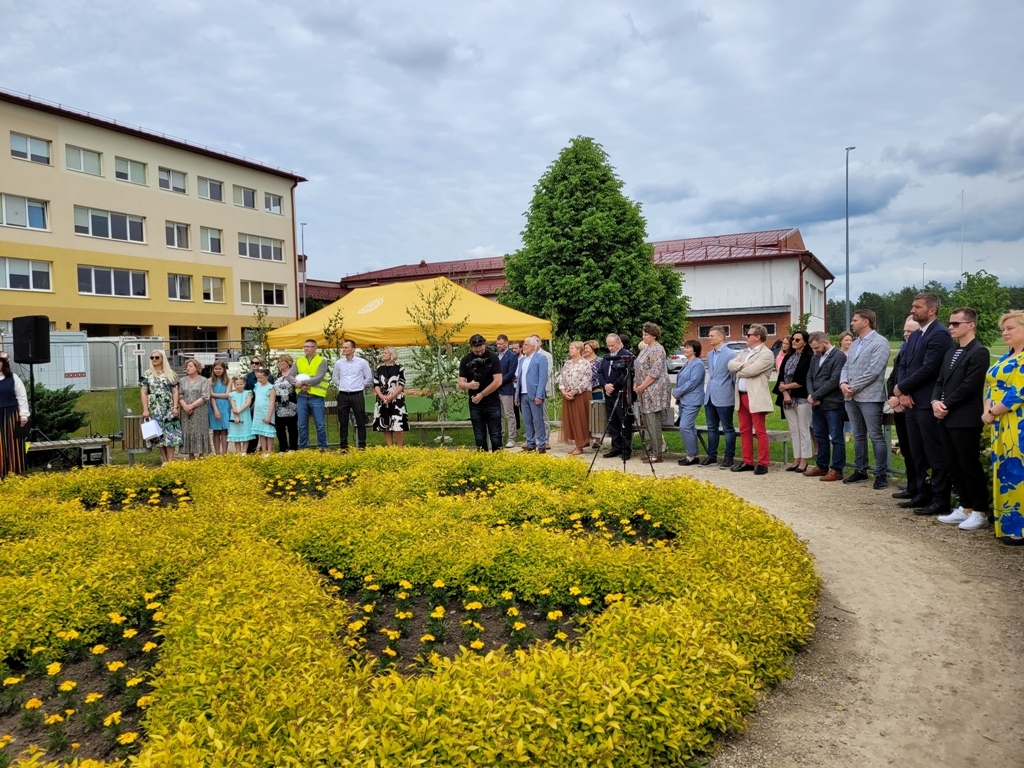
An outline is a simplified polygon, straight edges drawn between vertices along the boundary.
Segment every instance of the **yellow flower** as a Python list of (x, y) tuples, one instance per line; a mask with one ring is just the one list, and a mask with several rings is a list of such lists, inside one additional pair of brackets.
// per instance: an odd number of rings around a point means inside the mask
[(13, 736), (9, 734), (5, 734), (4, 736), (0, 737), (0, 749), (2, 749), (14, 740)]
[(542, 590), (538, 593), (542, 596), (546, 596), (550, 595), (552, 591), (551, 588), (546, 588)]
[(470, 611), (478, 611), (482, 609), (482, 605), (479, 601), (475, 601), (465, 604), (465, 610)]
[(152, 703), (153, 697), (149, 695), (145, 695), (140, 697), (135, 705), (141, 709), (145, 709), (147, 707)]
[(375, 608), (375, 603), (369, 603), (362, 606), (363, 613), (372, 613)]
[(482, 632), (484, 631), (484, 626), (477, 622), (473, 622), (472, 625), (477, 631)]
[(153, 600), (156, 597), (161, 594), (161, 590), (157, 590), (152, 592), (146, 592), (143, 596), (144, 600), (148, 602)]
[(123, 633), (123, 638), (128, 639), (134, 638), (137, 634), (137, 629), (126, 629)]
[(555, 639), (564, 642), (568, 637), (566, 633), (560, 631), (555, 634)]
[(371, 574), (370, 574), (364, 577), (364, 583), (370, 583), (374, 581), (375, 577)]
[(547, 617), (548, 621), (556, 621), (562, 618), (563, 614), (560, 610), (555, 610), (548, 612)]
[(349, 632), (358, 632), (363, 629), (366, 623), (362, 620), (358, 620), (351, 623), (347, 627)]
[(43, 722), (47, 725), (52, 725), (64, 722), (64, 718), (59, 714), (54, 714), (47, 717)]
[(481, 639), (476, 639), (470, 643), (470, 648), (473, 650), (480, 650), (484, 648), (484, 643)]
[(153, 642), (148, 642), (143, 645), (141, 650), (146, 653), (148, 653), (157, 648), (157, 644)]
[(128, 731), (120, 735), (117, 740), (119, 744), (124, 745), (128, 745), (134, 743), (138, 737), (137, 733), (132, 731)]
[(46, 667), (47, 675), (52, 677), (60, 673), (62, 666), (59, 662), (53, 662)]
[(76, 711), (75, 709), (65, 709), (65, 715), (68, 717), (72, 716)]
[(428, 633), (423, 635), (420, 639), (420, 643), (425, 643), (434, 642), (436, 639), (434, 635)]
[(79, 749), (81, 745), (79, 742), (71, 742), (70, 747), (73, 751)]
[(577, 595), (581, 594), (582, 590), (578, 587), (576, 586), (572, 586), (569, 590), (570, 595), (576, 596)]
[(78, 632), (72, 629), (67, 631), (59, 632), (55, 633), (57, 638), (70, 642), (76, 639), (80, 636)]
[(98, 644), (91, 649), (91, 653), (94, 655), (101, 655), (105, 653), (109, 650), (104, 644)]
[(403, 580), (399, 580), (398, 585), (401, 589), (406, 590), (410, 590), (414, 587), (411, 583), (406, 580), (402, 579)]
[(505, 591), (501, 593), (501, 599), (508, 601), (513, 599), (514, 595), (511, 591)]
[(443, 606), (438, 606), (428, 615), (433, 619), (442, 619), (445, 614), (445, 610)]
[(40, 646), (38, 647), (34, 647), (31, 651), (32, 655), (36, 655), (40, 653), (44, 652), (48, 650), (45, 646)]
[(113, 624), (118, 625), (124, 623), (128, 618), (116, 612), (108, 613), (108, 617)]
[(125, 663), (122, 661), (115, 661), (107, 663), (107, 667), (109, 671), (113, 673), (118, 671), (124, 667)]
[(103, 723), (105, 727), (111, 727), (109, 726), (120, 724), (122, 714), (121, 711), (115, 711), (108, 716), (104, 719)]
[(386, 655), (390, 657), (397, 657), (397, 652), (393, 649), (389, 647), (385, 647), (382, 652)]
[(589, 597), (583, 597), (578, 600), (580, 605), (584, 606), (588, 606), (592, 603), (592, 599)]
[(145, 605), (148, 610), (156, 610), (162, 607), (162, 602), (150, 602)]
[(96, 702), (103, 698), (103, 694), (96, 692), (92, 692), (87, 694), (85, 698), (85, 704), (91, 704)]
[(143, 678), (139, 677), (134, 677), (126, 681), (126, 686), (130, 688), (131, 687), (135, 687), (139, 685), (139, 684), (143, 682)]
[(611, 593), (606, 595), (604, 599), (605, 603), (611, 603), (620, 601), (624, 598), (622, 593)]
[(397, 620), (408, 620), (413, 617), (413, 613), (410, 611), (397, 611), (395, 615)]
[(408, 597), (408, 593), (404, 591), (403, 591), (396, 594), (396, 599), (401, 600), (406, 600)]
[(33, 697), (26, 702), (24, 706), (25, 709), (30, 710), (38, 709), (42, 707), (43, 703), (40, 699)]
[(18, 684), (25, 678), (21, 677), (15, 677), (11, 676), (4, 679), (3, 684), (4, 687), (13, 686)]
[(441, 589), (445, 587), (445, 583), (442, 579), (438, 579), (432, 584), (433, 588), (437, 589)]
[(380, 589), (380, 585), (374, 584), (368, 584), (370, 585), (365, 585), (365, 589), (369, 591), (379, 591)]
[(77, 682), (69, 680), (60, 683), (59, 690), (62, 692), (71, 692), (75, 690), (77, 686)]
[(158, 611), (152, 614), (152, 618), (154, 622), (158, 622), (162, 621), (164, 617), (164, 613), (162, 611)]
[(515, 622), (512, 627), (513, 631), (520, 631), (526, 628), (526, 624), (522, 622)]
[(507, 609), (506, 615), (510, 617), (514, 617), (519, 615), (519, 610), (514, 606)]

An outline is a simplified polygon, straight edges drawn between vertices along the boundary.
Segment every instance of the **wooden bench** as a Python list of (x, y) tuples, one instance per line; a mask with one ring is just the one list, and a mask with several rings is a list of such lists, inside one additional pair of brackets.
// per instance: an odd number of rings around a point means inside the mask
[(109, 465), (111, 456), (111, 439), (101, 437), (92, 438), (75, 438), (64, 440), (29, 442), (26, 450), (30, 452), (41, 451), (58, 451), (63, 453), (72, 452), (77, 458), (78, 466), (86, 465), (90, 466), (100, 464)]
[[(778, 443), (783, 443), (783, 463), (789, 464), (788, 450), (791, 437), (788, 430), (768, 430), (769, 444)], [(706, 425), (696, 425), (696, 429), (699, 442), (706, 455), (707, 451), (707, 437), (708, 429)], [(741, 440), (740, 439), (737, 428), (737, 441)]]

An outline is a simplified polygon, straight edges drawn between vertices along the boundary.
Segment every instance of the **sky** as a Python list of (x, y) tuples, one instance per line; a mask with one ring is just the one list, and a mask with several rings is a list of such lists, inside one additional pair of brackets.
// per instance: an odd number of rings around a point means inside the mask
[(628, 196), (642, 205), (650, 241), (798, 226), (808, 247), (837, 277), (828, 296), (840, 300), (845, 292), (846, 146), (849, 151), (850, 297), (936, 280), (951, 286), (963, 271), (987, 270), (1007, 285), (1024, 285), (1024, 48), (1024, 4), (1017, 0), (907, 2), (868, 0), (846, 2), (721, 0), (709, 5), (658, 1), (399, 2), (194, 0), (65, 0), (32, 4), (0, 0), (0, 86), (286, 168), (309, 178), (296, 193), (311, 278), (328, 279), (394, 265), (506, 254), (518, 249), (535, 183), (574, 136), (589, 136), (604, 146)]

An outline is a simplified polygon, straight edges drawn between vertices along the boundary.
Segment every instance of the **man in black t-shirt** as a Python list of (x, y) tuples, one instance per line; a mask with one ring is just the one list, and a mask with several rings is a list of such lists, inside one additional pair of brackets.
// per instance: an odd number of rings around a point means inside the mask
[(502, 383), (501, 365), (498, 356), (487, 348), (483, 335), (475, 334), (470, 339), (470, 352), (460, 362), (458, 386), (469, 394), (469, 409), (476, 445), (480, 450), (488, 450), (488, 436), (490, 439), (490, 451), (500, 450), (502, 445), (501, 405), (498, 390)]

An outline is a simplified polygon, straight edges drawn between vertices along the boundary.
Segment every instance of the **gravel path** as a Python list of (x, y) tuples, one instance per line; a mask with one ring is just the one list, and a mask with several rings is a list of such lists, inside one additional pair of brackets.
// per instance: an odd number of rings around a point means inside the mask
[[(895, 766), (902, 768), (1018, 768), (1024, 766), (1024, 549), (1000, 546), (988, 530), (967, 533), (898, 508), (889, 491), (874, 491), (868, 483), (846, 486), (803, 477), (774, 464), (766, 476), (676, 465), (674, 456), (654, 468), (661, 477), (688, 474), (728, 489), (760, 506), (790, 526), (810, 546), (824, 585), (817, 628), (811, 643), (794, 659), (793, 676), (766, 695), (748, 720), (748, 730), (726, 739), (710, 768), (786, 768), (790, 766), (832, 768)], [(598, 458), (594, 469), (622, 470), (622, 461)], [(650, 477), (650, 468), (633, 458), (626, 470)]]

